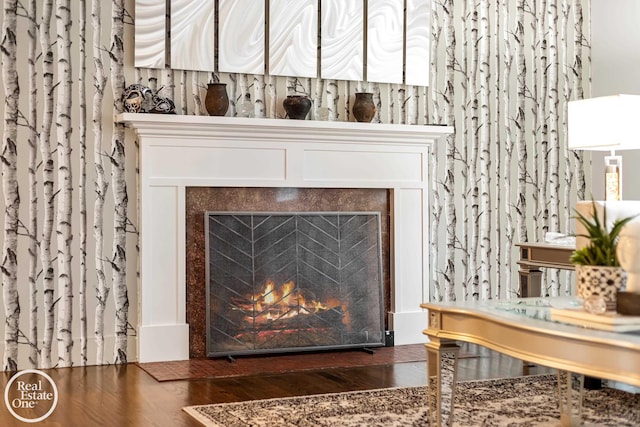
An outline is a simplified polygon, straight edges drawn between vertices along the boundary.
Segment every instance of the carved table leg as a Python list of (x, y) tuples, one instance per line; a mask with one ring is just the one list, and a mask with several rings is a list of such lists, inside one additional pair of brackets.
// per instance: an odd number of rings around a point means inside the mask
[[(582, 407), (584, 384), (584, 375), (574, 375), (568, 371), (558, 370), (558, 381), (559, 401), (561, 426), (579, 426), (582, 422)], [(574, 377), (575, 379), (575, 389), (574, 386)]]
[(453, 425), (453, 409), (456, 383), (457, 379), (457, 366), (459, 347), (454, 341), (436, 339), (432, 338), (430, 342), (425, 345), (427, 352), (428, 396), (429, 422), (431, 426)]

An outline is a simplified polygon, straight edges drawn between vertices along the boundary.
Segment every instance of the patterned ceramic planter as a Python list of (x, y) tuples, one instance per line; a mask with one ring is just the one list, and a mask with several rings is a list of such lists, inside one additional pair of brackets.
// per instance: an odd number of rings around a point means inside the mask
[(579, 298), (586, 300), (591, 297), (596, 296), (602, 297), (606, 304), (608, 310), (615, 309), (617, 291), (625, 289), (627, 274), (621, 267), (593, 266), (585, 265), (576, 265), (575, 269), (576, 273), (576, 291)]

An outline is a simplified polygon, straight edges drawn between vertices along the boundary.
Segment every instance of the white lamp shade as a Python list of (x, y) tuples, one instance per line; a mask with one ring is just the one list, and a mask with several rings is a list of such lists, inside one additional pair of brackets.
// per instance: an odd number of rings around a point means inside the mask
[(615, 95), (571, 101), (568, 104), (568, 148), (572, 149), (616, 151), (630, 149), (640, 149), (640, 95)]

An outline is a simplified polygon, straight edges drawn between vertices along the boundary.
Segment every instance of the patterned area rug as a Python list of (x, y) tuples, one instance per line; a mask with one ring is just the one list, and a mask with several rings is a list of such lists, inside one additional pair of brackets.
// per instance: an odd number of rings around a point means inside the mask
[[(427, 426), (426, 387), (407, 387), (343, 393), (186, 407), (185, 411), (208, 427), (317, 426), (342, 426), (349, 427), (372, 426)], [(458, 384), (456, 399), (454, 426), (544, 426), (559, 425), (559, 411), (557, 401), (557, 382), (555, 374), (504, 379), (464, 382)], [(585, 390), (583, 405), (583, 420), (586, 425), (609, 426), (640, 426), (640, 395), (628, 393), (615, 389), (605, 388), (601, 390)]]

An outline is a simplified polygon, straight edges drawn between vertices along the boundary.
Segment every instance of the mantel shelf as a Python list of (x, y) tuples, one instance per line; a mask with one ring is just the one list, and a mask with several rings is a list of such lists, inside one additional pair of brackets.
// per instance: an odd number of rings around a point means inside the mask
[(135, 129), (138, 135), (162, 137), (186, 137), (233, 140), (251, 138), (284, 141), (300, 140), (300, 134), (303, 133), (306, 142), (342, 142), (374, 144), (379, 143), (397, 143), (405, 145), (421, 145), (430, 144), (454, 132), (453, 126), (429, 125), (383, 124), (331, 121), (228, 117), (137, 113), (124, 113), (116, 117), (117, 121)]

